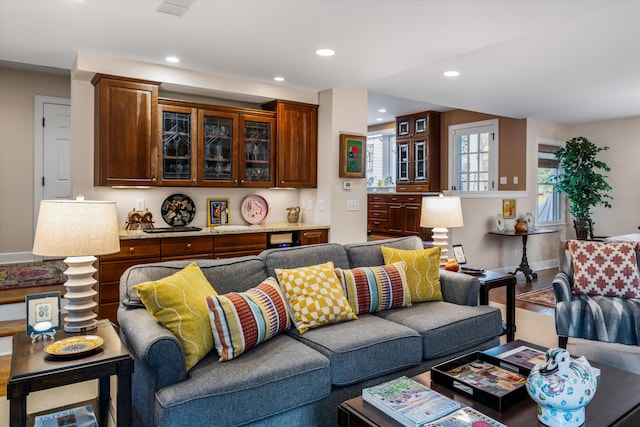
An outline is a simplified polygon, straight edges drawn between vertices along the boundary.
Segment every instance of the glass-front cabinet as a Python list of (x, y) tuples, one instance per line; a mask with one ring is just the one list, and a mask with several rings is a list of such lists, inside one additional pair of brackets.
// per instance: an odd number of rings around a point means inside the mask
[(397, 154), (396, 162), (397, 166), (396, 173), (397, 178), (396, 187), (396, 192), (415, 192), (436, 191), (440, 190), (440, 173), (439, 169), (440, 155), (440, 113), (432, 111), (428, 111), (396, 118), (396, 126), (397, 136), (396, 140)]
[(241, 138), (239, 159), (240, 173), (240, 186), (251, 187), (270, 187), (275, 185), (275, 172), (274, 168), (275, 154), (274, 144), (276, 123), (275, 118), (246, 115), (241, 115), (240, 120)]
[(161, 145), (160, 150), (160, 184), (167, 185), (189, 186), (196, 184), (196, 171), (197, 151), (195, 146), (197, 130), (195, 125), (196, 115), (196, 109), (175, 106), (159, 105)]
[(209, 186), (228, 186), (237, 185), (238, 181), (237, 159), (238, 135), (238, 114), (206, 110), (199, 110), (198, 114), (199, 126), (201, 134), (199, 147), (201, 156), (198, 173), (198, 181), (200, 185)]

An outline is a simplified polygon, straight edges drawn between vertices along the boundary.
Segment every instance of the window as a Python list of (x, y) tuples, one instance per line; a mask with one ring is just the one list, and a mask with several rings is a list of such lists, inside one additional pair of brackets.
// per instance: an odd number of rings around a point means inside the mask
[(395, 184), (394, 178), (395, 178), (396, 157), (395, 152), (395, 130), (388, 133), (382, 133), (370, 134), (367, 138), (367, 147), (366, 170), (367, 186), (372, 187), (393, 187)]
[(538, 150), (537, 185), (537, 223), (561, 223), (562, 199), (557, 189), (557, 177), (561, 171), (559, 163), (555, 156), (562, 143), (558, 141), (558, 144), (548, 143), (538, 143)]
[(498, 119), (449, 126), (449, 181), (451, 190), (470, 192), (484, 192), (497, 190), (498, 162)]

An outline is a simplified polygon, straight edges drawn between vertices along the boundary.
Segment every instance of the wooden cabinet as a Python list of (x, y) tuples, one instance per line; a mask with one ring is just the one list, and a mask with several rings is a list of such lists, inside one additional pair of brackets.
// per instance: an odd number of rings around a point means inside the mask
[(202, 160), (199, 165), (198, 176), (198, 184), (202, 186), (209, 186), (230, 187), (238, 185), (238, 114), (231, 112), (198, 109), (198, 123), (200, 130), (199, 153)]
[(208, 259), (213, 257), (214, 248), (212, 236), (190, 236), (188, 237), (165, 238), (161, 240), (161, 260), (164, 261), (188, 259)]
[(395, 118), (396, 120), (396, 192), (415, 192), (438, 191), (440, 186), (440, 113), (430, 111)]
[(276, 174), (275, 169), (275, 164), (276, 119), (273, 117), (265, 117), (252, 114), (240, 114), (240, 127), (241, 131), (239, 149), (239, 171), (240, 181), (239, 185), (242, 187), (274, 187)]
[(328, 241), (328, 229), (318, 229), (316, 230), (306, 230), (300, 231), (299, 238), (301, 246), (314, 244), (327, 243)]
[(228, 258), (238, 256), (256, 255), (258, 254), (267, 248), (267, 233), (249, 233), (245, 234), (230, 234), (214, 236), (214, 258)]
[(157, 181), (157, 131), (158, 83), (154, 82), (119, 78), (119, 77), (97, 74), (92, 81), (95, 87), (94, 184), (104, 186), (131, 185), (155, 185)]
[(193, 186), (197, 184), (197, 166), (198, 162), (197, 143), (197, 112), (195, 108), (167, 105), (161, 103), (158, 108), (160, 129), (159, 134), (159, 163), (158, 168), (160, 172), (157, 185), (166, 186)]
[(317, 188), (317, 131), (318, 123), (317, 112), (318, 106), (309, 104), (278, 100), (264, 105), (264, 108), (276, 111), (277, 127), (276, 185), (280, 187)]
[(368, 197), (367, 211), (368, 225), (368, 229), (370, 233), (383, 233), (388, 232), (388, 211), (387, 198), (385, 195), (373, 194), (369, 194)]
[(379, 194), (373, 193), (368, 195), (368, 231), (369, 235), (372, 240), (398, 236), (415, 235), (420, 237), (425, 241), (431, 240), (431, 230), (420, 226), (422, 198), (424, 194), (398, 194), (394, 193), (384, 194)]

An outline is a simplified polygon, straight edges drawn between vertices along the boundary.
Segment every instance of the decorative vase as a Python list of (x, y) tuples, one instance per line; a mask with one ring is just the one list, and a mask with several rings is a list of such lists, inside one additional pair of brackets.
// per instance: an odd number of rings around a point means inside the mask
[(528, 225), (527, 221), (523, 220), (517, 219), (514, 227), (516, 232), (527, 232), (528, 230)]
[(540, 422), (548, 426), (578, 427), (585, 423), (585, 406), (591, 401), (595, 394), (597, 385), (597, 380), (591, 366), (583, 356), (577, 359), (572, 359), (567, 351), (561, 348), (551, 348), (545, 354), (546, 360), (535, 365), (527, 379), (526, 384), (527, 391), (533, 400), (538, 404), (537, 411), (537, 417)]
[(289, 223), (297, 223), (299, 220), (300, 207), (289, 207), (288, 209), (287, 207), (288, 213), (287, 218)]

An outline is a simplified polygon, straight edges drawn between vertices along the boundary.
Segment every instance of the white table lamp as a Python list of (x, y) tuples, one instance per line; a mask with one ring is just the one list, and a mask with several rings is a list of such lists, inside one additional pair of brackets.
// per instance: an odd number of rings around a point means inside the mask
[(96, 260), (95, 255), (103, 255), (118, 252), (120, 248), (117, 215), (115, 202), (107, 201), (61, 200), (42, 200), (40, 207), (32, 254), (43, 256), (63, 256), (68, 257), (63, 261), (70, 267), (64, 272), (68, 279), (65, 284), (67, 304), (64, 308), (68, 313), (64, 320), (64, 330), (68, 332), (84, 332), (97, 328), (97, 315), (94, 310), (97, 305), (93, 298), (98, 293), (93, 289), (97, 281), (92, 277), (97, 270), (92, 266)]
[(421, 218), (420, 227), (432, 228), (433, 234), (434, 246), (441, 246), (441, 254), (440, 265), (444, 266), (448, 258), (448, 227), (460, 227), (464, 225), (460, 198), (453, 196), (445, 196), (441, 195), (437, 197), (431, 196), (427, 196), (422, 198)]

